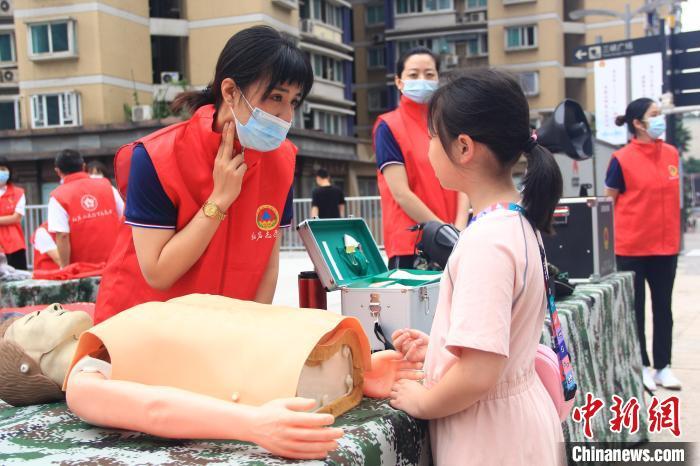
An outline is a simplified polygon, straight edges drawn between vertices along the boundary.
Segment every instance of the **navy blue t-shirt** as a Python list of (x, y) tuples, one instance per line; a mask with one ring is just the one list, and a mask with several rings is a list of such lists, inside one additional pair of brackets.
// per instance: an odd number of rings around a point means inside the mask
[(625, 193), (626, 188), (621, 165), (620, 164), (616, 157), (612, 157), (606, 174), (605, 185), (609, 188), (611, 188), (619, 191), (619, 193)]
[[(132, 155), (125, 211), (125, 223), (138, 227), (160, 229), (175, 229), (177, 224), (177, 210), (163, 188), (151, 159), (144, 146), (140, 144), (134, 148)], [(291, 227), (293, 212), (293, 185), (289, 190), (282, 217), (280, 228)]]
[(374, 138), (377, 166), (380, 172), (388, 165), (395, 164), (405, 165), (405, 161), (399, 146), (386, 122), (381, 121), (376, 128)]

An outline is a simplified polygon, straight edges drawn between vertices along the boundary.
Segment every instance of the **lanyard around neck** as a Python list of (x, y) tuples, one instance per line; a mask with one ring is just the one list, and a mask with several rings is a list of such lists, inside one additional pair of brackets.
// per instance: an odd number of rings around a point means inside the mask
[[(550, 329), (552, 338), (552, 348), (558, 357), (564, 393), (567, 401), (574, 397), (577, 389), (569, 354), (556, 307), (552, 281), (549, 275), (545, 251), (544, 247), (540, 241), (534, 224), (528, 221), (532, 227), (537, 240), (542, 264), (548, 311), (550, 315), (551, 325)], [(507, 210), (517, 212), (525, 217), (526, 211), (520, 204), (509, 202), (511, 203), (496, 203), (488, 207), (470, 220), (469, 225), (471, 225), (488, 214), (500, 210)]]

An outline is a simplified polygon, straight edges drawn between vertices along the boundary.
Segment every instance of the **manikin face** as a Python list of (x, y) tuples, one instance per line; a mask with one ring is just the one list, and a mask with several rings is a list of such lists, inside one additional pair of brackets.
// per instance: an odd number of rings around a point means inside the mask
[(78, 338), (82, 332), (92, 327), (92, 321), (88, 313), (77, 311), (73, 312), (64, 310), (58, 306), (28, 314), (12, 323), (6, 332), (4, 338), (17, 344), (31, 357), (38, 362), (44, 375), (45, 375), (58, 384), (62, 385), (76, 346)]

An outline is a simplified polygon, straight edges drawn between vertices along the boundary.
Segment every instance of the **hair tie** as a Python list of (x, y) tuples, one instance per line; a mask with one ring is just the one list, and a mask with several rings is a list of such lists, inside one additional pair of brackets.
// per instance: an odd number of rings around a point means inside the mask
[(533, 133), (533, 135), (529, 137), (524, 146), (524, 152), (529, 153), (531, 153), (534, 148), (538, 145), (537, 138), (536, 134)]
[(213, 94), (213, 90), (211, 86), (209, 85), (202, 89), (201, 93), (206, 96), (209, 96)]

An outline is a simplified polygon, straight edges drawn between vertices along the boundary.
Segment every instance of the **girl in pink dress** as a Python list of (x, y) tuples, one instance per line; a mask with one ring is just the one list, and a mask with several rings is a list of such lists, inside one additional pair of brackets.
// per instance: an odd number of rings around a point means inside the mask
[[(563, 465), (563, 437), (561, 425), (551, 398), (535, 372), (535, 357), (547, 308), (542, 265), (536, 230), (549, 232), (554, 208), (562, 193), (561, 173), (552, 155), (531, 137), (528, 103), (519, 85), (510, 75), (492, 70), (478, 70), (456, 77), (436, 92), (430, 104), (429, 123), (431, 138), (429, 156), (438, 178), (445, 188), (467, 193), (477, 219), (462, 232), (442, 278), (438, 305), (430, 336), (415, 330), (403, 329), (393, 333), (394, 345), (409, 361), (424, 362), (425, 379), (423, 384), (413, 381), (399, 381), (392, 387), (391, 404), (415, 417), (430, 420), (430, 434), (434, 461), (439, 466), (478, 465)], [(522, 194), (513, 185), (512, 168), (524, 152), (528, 162)]]

